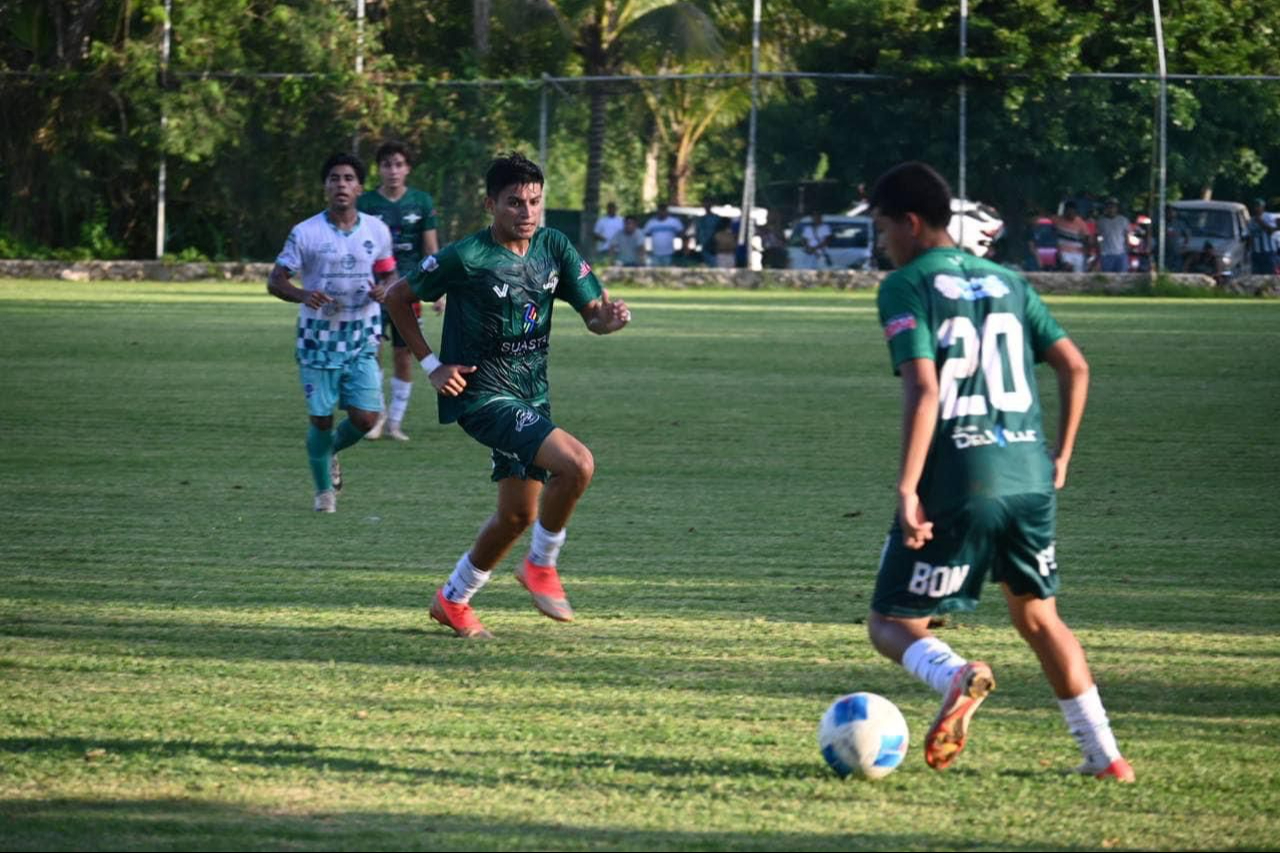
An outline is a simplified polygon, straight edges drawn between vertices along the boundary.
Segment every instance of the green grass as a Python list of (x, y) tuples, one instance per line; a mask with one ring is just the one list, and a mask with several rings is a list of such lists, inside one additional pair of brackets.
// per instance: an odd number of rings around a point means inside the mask
[[(944, 775), (926, 769), (918, 749), (937, 697), (869, 649), (862, 622), (893, 500), (900, 397), (868, 294), (629, 291), (636, 321), (622, 335), (594, 338), (563, 308), (550, 362), (556, 419), (594, 449), (598, 475), (574, 519), (561, 564), (580, 622), (561, 626), (537, 615), (505, 566), (476, 603), (497, 641), (464, 644), (427, 620), (424, 606), (493, 506), (486, 451), (455, 427), (440, 427), (420, 382), (406, 426), (414, 440), (361, 445), (344, 454), (347, 485), (336, 516), (315, 516), (303, 448), (306, 421), (291, 355), (293, 311), (254, 284), (83, 284), (0, 281), (0, 518), (0, 849), (183, 849), (1279, 849), (1280, 657), (1276, 476), (1280, 469), (1280, 303), (1083, 298), (1047, 300), (1093, 363), (1091, 405), (1060, 512), (1061, 608), (1084, 642), (1120, 741), (1141, 779), (1131, 788), (1063, 775), (1077, 754), (1036, 663), (1009, 626), (997, 593), (941, 633), (962, 654), (991, 661), (1001, 681), (962, 759)], [(813, 740), (819, 715), (836, 695), (862, 688), (890, 696), (906, 713), (914, 742), (908, 763), (880, 784), (842, 783), (824, 767)]]

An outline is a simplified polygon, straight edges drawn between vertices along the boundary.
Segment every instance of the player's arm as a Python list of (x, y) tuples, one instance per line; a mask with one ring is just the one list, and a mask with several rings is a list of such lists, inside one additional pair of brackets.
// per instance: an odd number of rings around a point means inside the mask
[(429, 380), (438, 393), (448, 396), (459, 396), (466, 387), (466, 375), (475, 372), (476, 367), (452, 364), (443, 364), (427, 343), (414, 311), (414, 305), (418, 300), (407, 280), (402, 278), (395, 281), (390, 288), (384, 301), (388, 313), (410, 351), (428, 375)]
[(293, 284), (291, 278), (291, 271), (286, 267), (277, 263), (270, 272), (267, 283), (267, 289), (270, 294), (283, 301), (304, 304), (311, 308), (316, 309), (327, 303), (333, 301), (331, 297), (319, 290), (308, 291)]
[(1059, 423), (1057, 433), (1057, 444), (1054, 456), (1054, 478), (1055, 488), (1060, 489), (1065, 485), (1068, 468), (1086, 403), (1089, 378), (1088, 364), (1082, 353), (1069, 338), (1063, 337), (1054, 342), (1044, 353), (1044, 359), (1053, 369), (1057, 375), (1059, 395)]
[(936, 426), (939, 394), (936, 363), (931, 359), (917, 358), (902, 362), (898, 367), (901, 376), (903, 391), (903, 432), (901, 466), (897, 486), (900, 523), (903, 531), (903, 542), (908, 548), (919, 549), (933, 537), (933, 524), (926, 517), (917, 492)]

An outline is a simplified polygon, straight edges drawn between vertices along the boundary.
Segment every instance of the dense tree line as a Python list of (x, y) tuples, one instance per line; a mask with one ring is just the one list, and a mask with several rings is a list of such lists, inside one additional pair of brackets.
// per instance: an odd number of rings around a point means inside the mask
[[(479, 223), (479, 173), (492, 152), (517, 147), (536, 154), (545, 75), (564, 77), (748, 71), (751, 0), (367, 0), (365, 21), (356, 21), (354, 0), (172, 0), (172, 55), (167, 71), (161, 65), (164, 0), (0, 0), (0, 182), (8, 198), (0, 222), (0, 255), (82, 254), (143, 257), (153, 254), (158, 163), (167, 162), (169, 251), (213, 258), (269, 259), (291, 223), (320, 205), (318, 164), (333, 150), (354, 148), (367, 158), (384, 137), (403, 138), (422, 153), (413, 182), (437, 194), (445, 237), (458, 236)], [(961, 81), (968, 91), (968, 193), (1015, 214), (1080, 191), (1119, 196), (1130, 209), (1149, 208), (1156, 148), (1156, 83), (1150, 79), (1082, 80), (1072, 74), (1153, 72), (1156, 66), (1150, 0), (970, 0), (967, 58), (959, 58), (959, 3), (903, 0), (764, 0), (762, 69), (874, 74), (891, 79), (767, 81), (763, 86), (759, 136), (760, 197), (771, 207), (794, 209), (807, 187), (806, 205), (839, 209), (885, 166), (908, 157), (929, 159), (954, 176), (958, 167), (957, 105)], [(545, 87), (549, 112), (548, 199), (552, 207), (583, 210), (588, 222), (607, 199), (640, 212), (660, 198), (695, 204), (707, 196), (728, 201), (740, 195), (746, 137), (747, 83), (722, 80), (580, 82)], [(1280, 81), (1174, 81), (1170, 93), (1169, 179), (1172, 197), (1200, 195), (1241, 199), (1280, 196)], [(1170, 74), (1280, 74), (1280, 8), (1263, 0), (1164, 0)], [(507, 85), (469, 85), (499, 78)]]

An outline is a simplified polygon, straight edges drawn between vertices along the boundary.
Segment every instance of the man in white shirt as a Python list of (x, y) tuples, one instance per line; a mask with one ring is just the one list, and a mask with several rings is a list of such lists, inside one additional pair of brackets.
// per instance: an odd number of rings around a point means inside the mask
[(593, 233), (597, 240), (596, 247), (597, 254), (601, 255), (606, 252), (609, 244), (614, 235), (621, 231), (624, 226), (624, 218), (617, 213), (617, 205), (613, 202), (608, 202), (605, 215), (600, 217), (595, 224)]
[(651, 239), (651, 266), (660, 267), (671, 266), (674, 253), (674, 239), (683, 232), (684, 225), (680, 219), (670, 214), (666, 202), (659, 205), (657, 214), (648, 220), (643, 229), (644, 235)]
[(822, 214), (816, 211), (812, 216), (811, 222), (804, 225), (801, 233), (804, 241), (806, 268), (811, 269), (818, 269), (824, 266), (831, 267), (831, 261), (827, 249), (832, 234), (830, 226), (822, 222)]

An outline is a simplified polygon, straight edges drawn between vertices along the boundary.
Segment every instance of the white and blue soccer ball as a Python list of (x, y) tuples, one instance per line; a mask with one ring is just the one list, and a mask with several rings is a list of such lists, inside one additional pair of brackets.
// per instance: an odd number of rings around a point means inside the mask
[(875, 693), (857, 692), (836, 699), (822, 717), (818, 731), (819, 748), (828, 765), (842, 778), (852, 775), (874, 780), (888, 775), (901, 763), (908, 749), (908, 728), (904, 717), (894, 703)]

